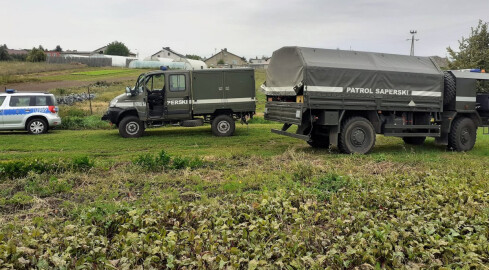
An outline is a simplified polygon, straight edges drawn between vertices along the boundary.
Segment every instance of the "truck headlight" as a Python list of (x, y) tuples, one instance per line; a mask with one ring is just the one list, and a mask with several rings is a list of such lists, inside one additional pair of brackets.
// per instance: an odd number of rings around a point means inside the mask
[(109, 103), (109, 107), (115, 107), (118, 101), (116, 98), (115, 100), (113, 100)]

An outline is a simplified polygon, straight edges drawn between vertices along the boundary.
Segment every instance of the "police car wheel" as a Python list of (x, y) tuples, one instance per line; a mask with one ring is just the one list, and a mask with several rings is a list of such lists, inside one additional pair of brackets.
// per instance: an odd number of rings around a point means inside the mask
[(227, 115), (220, 115), (213, 119), (211, 128), (214, 135), (219, 137), (226, 136), (232, 136), (235, 130), (235, 124), (234, 120), (231, 116)]
[(352, 117), (345, 120), (342, 125), (338, 146), (341, 152), (348, 154), (365, 154), (371, 151), (375, 144), (376, 136), (375, 131), (370, 121), (363, 117)]
[(127, 138), (135, 138), (140, 137), (143, 135), (144, 129), (143, 125), (141, 122), (138, 117), (133, 116), (129, 116), (122, 119), (119, 124), (119, 132), (122, 137)]
[(31, 134), (37, 135), (40, 134), (47, 132), (48, 128), (46, 121), (42, 119), (38, 118), (37, 119), (33, 119), (28, 122), (27, 127), (27, 131)]
[(454, 120), (451, 126), (451, 130), (448, 137), (448, 148), (455, 151), (468, 151), (472, 149), (475, 145), (477, 132), (477, 128), (473, 120), (469, 118), (465, 117), (461, 117)]

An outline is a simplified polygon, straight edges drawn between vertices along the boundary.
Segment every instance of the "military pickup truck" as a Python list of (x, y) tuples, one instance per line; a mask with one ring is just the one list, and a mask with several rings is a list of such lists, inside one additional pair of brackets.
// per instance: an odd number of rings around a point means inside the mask
[[(419, 145), (425, 142), (426, 137), (434, 137), (436, 142), (457, 151), (467, 151), (472, 149), (476, 141), (477, 127), (489, 127), (489, 94), (477, 93), (477, 81), (489, 79), (489, 74), (457, 71), (442, 71), (433, 60), (427, 57), (421, 57), (376, 53), (296, 47), (283, 47), (273, 53), (267, 72), (266, 81), (262, 87), (267, 95), (264, 118), (283, 123), (282, 130), (272, 130), (272, 132), (305, 140), (311, 147), (322, 147), (337, 146), (342, 153), (368, 153), (375, 146), (376, 134), (390, 136), (402, 137), (405, 143)], [(287, 131), (292, 125), (298, 125), (295, 134)]]
[(255, 110), (255, 86), (254, 71), (250, 69), (210, 69), (193, 71), (179, 70), (168, 70), (154, 71), (142, 74), (138, 78), (134, 87), (127, 87), (125, 93), (118, 96), (111, 101), (108, 110), (101, 119), (109, 121), (117, 126), (122, 137), (141, 137), (146, 127), (154, 127), (172, 124), (190, 127), (203, 125), (205, 122), (210, 123), (213, 134), (217, 136), (231, 136), (235, 129), (235, 121), (240, 119), (245, 122), (248, 117), (253, 117)]

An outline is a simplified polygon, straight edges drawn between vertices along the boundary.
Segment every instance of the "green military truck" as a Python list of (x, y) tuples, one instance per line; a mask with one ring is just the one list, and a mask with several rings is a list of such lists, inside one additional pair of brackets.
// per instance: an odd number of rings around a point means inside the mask
[(205, 122), (210, 123), (213, 134), (217, 136), (231, 136), (235, 129), (235, 121), (240, 119), (245, 122), (248, 117), (252, 117), (255, 112), (255, 86), (254, 71), (250, 69), (216, 69), (188, 71), (184, 70), (166, 70), (142, 73), (138, 78), (134, 87), (126, 87), (126, 93), (118, 96), (111, 101), (108, 110), (102, 119), (109, 121), (117, 126), (122, 137), (141, 137), (146, 127), (155, 127), (172, 124), (190, 127), (203, 125)]
[[(431, 58), (377, 53), (294, 47), (284, 47), (274, 52), (268, 68), (266, 81), (262, 87), (266, 94), (265, 119), (283, 123), (282, 130), (272, 130), (272, 132), (305, 140), (311, 147), (328, 147), (335, 144), (342, 153), (368, 153), (375, 146), (376, 134), (400, 137), (408, 144), (423, 144), (427, 137), (434, 137), (437, 143), (447, 145), (451, 149), (458, 151), (467, 151), (472, 149), (475, 143), (478, 127), (487, 127), (489, 123), (489, 94), (477, 93), (477, 81), (489, 79), (489, 74), (457, 71), (442, 71)], [(298, 128), (294, 133), (287, 130), (294, 124)]]

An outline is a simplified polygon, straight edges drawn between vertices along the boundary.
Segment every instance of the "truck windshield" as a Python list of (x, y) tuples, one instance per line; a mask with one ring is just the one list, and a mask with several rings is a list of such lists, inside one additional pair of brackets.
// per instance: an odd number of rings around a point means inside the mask
[(135, 86), (135, 90), (136, 90), (141, 93), (143, 92), (144, 83), (145, 75), (146, 74), (140, 74), (138, 78)]

